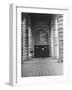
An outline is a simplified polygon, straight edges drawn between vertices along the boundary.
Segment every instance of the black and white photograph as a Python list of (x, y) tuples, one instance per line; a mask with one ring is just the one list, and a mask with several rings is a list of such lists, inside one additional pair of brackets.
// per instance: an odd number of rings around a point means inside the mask
[(70, 45), (68, 47), (69, 42), (68, 38), (69, 22), (69, 17), (70, 19), (69, 13), (69, 9), (60, 7), (61, 8), (43, 7), (34, 7), (21, 5), (15, 4), (11, 4), (10, 7), (10, 35), (9, 33), (10, 41), (10, 59), (9, 68), (10, 66), (9, 73), (9, 79), (10, 85), (20, 85), (29, 84), (38, 83), (36, 84), (42, 83), (43, 85), (47, 83), (60, 83), (67, 82), (71, 79), (69, 79), (70, 76), (69, 71), (70, 61), (69, 57), (68, 48)]
[(72, 90), (72, 0), (0, 0), (0, 46), (0, 90), (13, 90), (11, 89), (18, 90), (55, 90)]
[(63, 75), (63, 40), (64, 42), (63, 37), (63, 31), (64, 27), (63, 20), (63, 14), (54, 14), (46, 13), (48, 14), (42, 13), (33, 13), (21, 12), (21, 77), (27, 77), (44, 76), (56, 76)]

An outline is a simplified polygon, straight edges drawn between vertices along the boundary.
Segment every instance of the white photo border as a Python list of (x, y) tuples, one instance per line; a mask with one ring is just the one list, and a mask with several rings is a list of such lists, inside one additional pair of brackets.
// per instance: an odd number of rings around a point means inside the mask
[[(70, 80), (70, 73), (69, 68), (70, 70), (69, 63), (70, 65), (70, 60), (68, 60), (68, 53), (66, 48), (68, 48), (68, 46), (66, 44), (68, 39), (67, 38), (67, 31), (69, 28), (69, 20), (68, 18), (70, 14), (69, 11), (69, 9), (63, 9), (59, 8), (61, 9), (57, 8), (59, 9), (55, 8), (48, 8), (32, 7), (25, 7), (22, 5), (14, 4), (9, 5), (11, 6), (11, 9), (10, 10), (12, 11), (11, 15), (12, 13), (12, 17), (10, 17), (11, 21), (10, 19), (10, 25), (11, 23), (10, 28), (10, 32), (12, 29), (12, 36), (10, 36), (10, 40), (12, 37), (12, 46), (10, 43), (10, 47), (11, 46), (13, 50), (11, 51), (9, 52), (11, 52), (10, 59), (10, 72), (11, 70), (10, 75), (10, 81), (9, 81), (11, 85), (20, 85), (31, 84), (29, 85), (36, 84), (45, 84), (52, 83), (50, 84), (54, 83), (52, 84), (56, 83), (60, 83), (69, 82)], [(64, 61), (64, 75), (62, 76), (53, 76), (37, 77), (31, 77), (25, 78), (21, 77), (21, 12), (34, 13), (43, 13), (50, 14), (48, 13), (53, 14), (63, 14), (64, 16), (64, 59), (63, 57)], [(11, 58), (12, 56), (12, 60)]]

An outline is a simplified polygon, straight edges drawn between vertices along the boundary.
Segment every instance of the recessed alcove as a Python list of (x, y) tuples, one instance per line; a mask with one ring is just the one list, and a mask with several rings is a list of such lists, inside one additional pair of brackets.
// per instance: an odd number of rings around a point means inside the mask
[(62, 58), (63, 55), (59, 52), (63, 52), (63, 51), (60, 47), (59, 48), (60, 44), (63, 49), (63, 15), (61, 14), (47, 14), (31, 13), (22, 13), (22, 46), (23, 44), (22, 49), (22, 60), (25, 61), (23, 60), (28, 60), (34, 58), (58, 58), (56, 59)]

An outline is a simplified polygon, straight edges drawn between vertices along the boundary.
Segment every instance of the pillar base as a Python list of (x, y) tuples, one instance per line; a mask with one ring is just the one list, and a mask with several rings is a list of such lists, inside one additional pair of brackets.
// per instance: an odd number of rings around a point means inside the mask
[(62, 59), (58, 59), (58, 63), (63, 63), (63, 60)]

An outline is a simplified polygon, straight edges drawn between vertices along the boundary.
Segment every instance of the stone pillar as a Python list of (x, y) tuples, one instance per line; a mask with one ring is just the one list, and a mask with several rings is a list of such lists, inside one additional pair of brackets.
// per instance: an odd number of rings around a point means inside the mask
[(58, 28), (57, 17), (55, 15), (54, 20), (54, 28), (53, 33), (53, 37), (54, 41), (53, 39), (54, 45), (54, 54), (57, 59), (59, 58), (59, 47), (58, 34)]
[(57, 18), (58, 22), (58, 29), (59, 41), (59, 61), (57, 62), (63, 62), (63, 15), (60, 15), (57, 17), (58, 19)]
[(24, 61), (28, 59), (28, 16), (26, 14), (22, 13), (22, 17), (21, 26), (21, 54), (22, 64), (23, 62)]
[(29, 46), (29, 58), (31, 58), (33, 53), (32, 50), (33, 52), (32, 41), (32, 35), (31, 22), (30, 18), (29, 16), (29, 22), (28, 31), (29, 33), (28, 34), (29, 40), (28, 38)]
[(59, 50), (58, 37), (58, 26), (57, 19), (56, 15), (53, 15), (51, 21), (51, 55), (53, 58), (57, 58), (58, 60), (59, 56)]
[(50, 32), (49, 30), (50, 37), (49, 35), (50, 39), (50, 44), (51, 48), (50, 49), (51, 57), (54, 57), (54, 51), (53, 38), (53, 16), (51, 19)]

